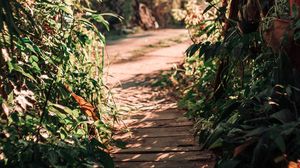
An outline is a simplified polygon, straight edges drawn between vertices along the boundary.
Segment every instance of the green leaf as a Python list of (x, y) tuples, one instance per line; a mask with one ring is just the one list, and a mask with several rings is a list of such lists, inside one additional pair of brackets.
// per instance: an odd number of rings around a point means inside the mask
[(268, 128), (264, 127), (259, 127), (249, 132), (245, 135), (246, 139), (248, 137), (256, 136), (259, 136), (266, 131), (267, 131)]
[(63, 140), (68, 136), (68, 132), (63, 128), (61, 127), (60, 131), (59, 129), (60, 138)]
[(222, 111), (222, 112), (219, 118), (215, 123), (215, 125), (216, 125), (223, 121), (228, 121), (226, 120), (230, 117), (232, 120), (230, 121), (235, 121), (238, 117), (238, 115), (240, 114), (236, 113), (232, 116), (232, 115), (234, 112), (241, 104), (240, 102), (234, 102), (230, 104)]
[(61, 120), (63, 120), (68, 117), (66, 115), (62, 113), (62, 109), (58, 108), (57, 108), (54, 106), (49, 105), (48, 109), (50, 110), (48, 111), (55, 113), (57, 117), (58, 116)]
[(237, 167), (240, 162), (240, 161), (232, 159), (233, 160), (226, 160), (221, 162), (218, 166), (218, 168), (233, 168)]
[(11, 73), (13, 70), (13, 65), (11, 61), (8, 61), (7, 63), (9, 72)]
[(107, 149), (108, 148), (95, 138), (93, 138), (90, 143), (92, 145), (95, 147), (98, 147), (103, 149)]
[(218, 148), (223, 146), (223, 140), (224, 139), (220, 138), (218, 139), (211, 144), (208, 149), (213, 149)]
[(105, 27), (108, 31), (109, 29), (109, 22), (106, 20), (104, 18), (101, 14), (92, 14), (91, 17), (92, 19), (99, 23), (102, 23)]
[(30, 43), (25, 43), (26, 49), (27, 49), (33, 53), (37, 54), (36, 53), (36, 52), (32, 44)]
[(219, 124), (212, 134), (209, 136), (204, 144), (205, 147), (208, 147), (214, 144), (218, 145), (218, 143), (219, 145), (221, 141), (220, 140), (221, 136), (223, 135), (225, 131), (224, 124), (222, 123), (223, 124)]
[(14, 93), (12, 90), (12, 92), (8, 94), (7, 101), (7, 103), (11, 105), (12, 103), (13, 105), (14, 97)]
[(64, 114), (69, 114), (69, 116), (71, 116), (73, 120), (78, 121), (77, 119), (78, 115), (77, 111), (75, 109), (74, 111), (67, 107), (62, 105), (58, 104), (49, 103), (49, 107), (53, 107), (51, 109), (61, 113), (65, 113), (61, 115), (61, 116), (65, 116)]
[(20, 73), (24, 76), (36, 82), (36, 81), (33, 76), (28, 73), (25, 72), (22, 67), (17, 64), (15, 64), (11, 63), (12, 69), (10, 70), (14, 70)]
[(271, 115), (270, 117), (276, 119), (282, 123), (285, 123), (289, 121), (291, 113), (289, 109), (285, 109), (281, 110)]
[(38, 64), (35, 62), (30, 63), (32, 64), (32, 69), (33, 67), (34, 72), (39, 73), (41, 72), (41, 69), (40, 69)]
[(104, 167), (105, 168), (115, 168), (114, 162), (110, 155), (105, 152), (101, 150), (97, 150), (96, 156), (98, 156), (100, 160)]
[(194, 55), (200, 48), (199, 44), (192, 44), (186, 51), (187, 56), (190, 57)]
[(53, 152), (52, 150), (48, 152), (48, 159), (52, 166), (54, 166), (58, 163), (59, 157), (58, 159), (58, 155), (54, 150)]
[(38, 62), (39, 60), (39, 58), (37, 56), (33, 55), (29, 58), (30, 63), (31, 62)]
[(13, 123), (19, 123), (20, 120), (19, 119), (18, 113), (16, 112), (15, 112), (10, 115), (11, 119), (15, 122)]
[(274, 142), (283, 154), (284, 153), (286, 152), (286, 147), (285, 142), (282, 136), (281, 135), (277, 135), (275, 139), (274, 138)]

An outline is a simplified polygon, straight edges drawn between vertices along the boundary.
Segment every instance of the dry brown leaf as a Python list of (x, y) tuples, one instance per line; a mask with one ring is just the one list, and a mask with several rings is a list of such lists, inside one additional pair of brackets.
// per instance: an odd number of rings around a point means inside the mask
[(70, 93), (72, 97), (73, 97), (80, 107), (81, 111), (83, 111), (84, 112), (86, 116), (91, 117), (96, 121), (99, 120), (99, 119), (95, 112), (95, 108), (92, 104), (88, 102), (82, 97), (77, 95), (73, 92), (71, 90), (69, 86), (67, 85), (65, 85), (65, 87)]

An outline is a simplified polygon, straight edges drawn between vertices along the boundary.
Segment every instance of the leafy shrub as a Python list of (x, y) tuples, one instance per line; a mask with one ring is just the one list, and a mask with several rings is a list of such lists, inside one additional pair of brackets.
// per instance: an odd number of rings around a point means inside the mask
[[(227, 6), (218, 1), (210, 1), (204, 13), (212, 9), (217, 10), (213, 22), (198, 30), (200, 34), (204, 34), (208, 36), (217, 36), (214, 41), (206, 40), (193, 44), (187, 51), (188, 58), (185, 64), (186, 72), (190, 72), (186, 80), (188, 84), (184, 91), (184, 98), (179, 102), (181, 106), (188, 109), (187, 116), (195, 119), (200, 141), (204, 148), (213, 150), (218, 158), (216, 167), (285, 167), (296, 162), (300, 158), (299, 137), (299, 97), (300, 93), (299, 72), (291, 63), (288, 53), (283, 52), (284, 48), (279, 52), (274, 52), (263, 39), (260, 30), (255, 28), (250, 32), (241, 32), (241, 24), (245, 24), (237, 17), (228, 18), (232, 6)], [(230, 5), (235, 3), (237, 9), (243, 9), (244, 4), (232, 1)], [(294, 24), (299, 21), (298, 16), (289, 18)]]
[(103, 55), (103, 48), (105, 44), (105, 38), (94, 25), (100, 23), (107, 28), (108, 22), (102, 17), (105, 15), (96, 12), (83, 5), (80, 0), (29, 0), (25, 1), (13, 0), (0, 0), (0, 26), (1, 32), (0, 45), (1, 49), (0, 62), (0, 92), (1, 116), (0, 135), (0, 167), (88, 167), (96, 165), (107, 167), (113, 167), (113, 162), (109, 155), (105, 152), (112, 143), (110, 127), (116, 116), (113, 103), (102, 81), (104, 60)]
[[(185, 2), (185, 4), (183, 9), (174, 9), (172, 10), (172, 14), (175, 20), (179, 21), (183, 21), (185, 24), (187, 29), (189, 30), (190, 36), (194, 43), (199, 43), (203, 41), (214, 41), (218, 40), (216, 39), (219, 35), (218, 34), (210, 35), (210, 33), (220, 33), (217, 31), (215, 31), (216, 27), (214, 26), (218, 26), (219, 27), (223, 25), (217, 25), (218, 22), (215, 22), (215, 24), (212, 24), (214, 20), (215, 15), (217, 14), (217, 10), (214, 8), (209, 8), (207, 11), (203, 12), (203, 10), (206, 6), (206, 4), (204, 0), (190, 0)], [(207, 32), (208, 33), (203, 33), (203, 32)]]

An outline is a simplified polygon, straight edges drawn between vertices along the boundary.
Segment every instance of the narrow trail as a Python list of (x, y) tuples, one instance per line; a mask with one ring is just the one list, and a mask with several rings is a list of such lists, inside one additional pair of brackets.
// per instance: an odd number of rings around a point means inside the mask
[[(107, 53), (123, 53), (122, 58), (114, 57), (117, 61), (106, 70), (109, 75), (107, 82), (111, 88), (124, 119), (118, 126), (119, 131), (114, 138), (124, 140), (127, 144), (126, 149), (115, 149), (112, 155), (118, 168), (190, 168), (213, 167), (213, 156), (209, 152), (201, 151), (199, 146), (193, 135), (193, 122), (184, 117), (184, 111), (177, 108), (177, 102), (174, 89), (161, 89), (158, 87), (153, 87), (152, 84), (160, 76), (162, 72), (170, 69), (175, 65), (183, 61), (183, 53), (190, 43), (187, 39), (187, 31), (179, 29), (168, 29), (158, 31), (148, 32), (145, 34), (134, 35), (134, 37), (123, 40), (117, 41), (107, 47)], [(133, 51), (143, 50), (145, 51), (133, 56)], [(149, 45), (156, 46), (149, 49)], [(160, 44), (164, 41), (164, 45)]]

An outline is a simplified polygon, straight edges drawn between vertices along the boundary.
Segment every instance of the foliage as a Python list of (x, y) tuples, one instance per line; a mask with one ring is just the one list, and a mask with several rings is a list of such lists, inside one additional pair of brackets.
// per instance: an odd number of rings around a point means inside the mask
[[(0, 102), (1, 106), (0, 145), (0, 167), (90, 167), (95, 165), (107, 167), (113, 167), (112, 158), (105, 152), (112, 143), (110, 127), (115, 120), (116, 115), (113, 103), (102, 81), (102, 74), (104, 62), (103, 55), (103, 50), (105, 43), (105, 38), (94, 25), (99, 23), (108, 28), (108, 24), (103, 15), (88, 8), (88, 4), (84, 5), (78, 0), (29, 0), (25, 1), (13, 0), (0, 0), (0, 25), (1, 33), (0, 44), (1, 48), (0, 63)], [(96, 113), (99, 119), (93, 120), (88, 113)], [(93, 109), (89, 109), (81, 103), (89, 102)]]
[[(217, 31), (213, 31), (217, 28), (213, 27), (209, 27), (213, 25), (216, 26), (222, 26), (220, 25), (216, 25), (216, 23), (212, 24), (214, 20), (217, 10), (213, 8), (204, 12), (203, 13), (203, 8), (205, 8), (205, 2), (202, 0), (190, 0), (185, 3), (184, 8), (174, 9), (172, 10), (172, 14), (175, 20), (179, 21), (183, 21), (185, 24), (187, 29), (189, 30), (190, 36), (194, 43), (199, 43), (205, 40), (210, 41), (216, 41), (216, 39), (219, 35), (218, 34), (212, 35), (211, 36), (209, 32), (214, 33), (220, 33)], [(208, 34), (204, 33), (202, 32), (207, 32)], [(204, 30), (202, 29), (208, 29), (206, 30), (202, 31)]]
[(177, 26), (172, 18), (171, 13), (172, 8), (180, 8), (182, 3), (187, 0), (103, 0), (100, 6), (95, 5), (91, 6), (96, 10), (100, 10), (106, 12), (111, 12), (115, 13), (124, 18), (122, 23), (115, 17), (108, 18), (111, 28), (118, 34), (122, 33), (126, 34), (131, 33), (138, 31), (143, 28), (144, 28), (144, 24), (140, 15), (145, 15), (140, 13), (139, 6), (142, 4), (146, 6), (149, 10), (151, 14), (149, 14), (155, 18), (154, 20), (159, 24), (157, 26), (161, 28), (172, 26)]
[[(249, 32), (241, 32), (241, 20), (228, 18), (230, 8), (218, 1), (210, 1), (204, 13), (210, 10), (217, 10), (213, 22), (198, 30), (200, 34), (204, 34), (208, 36), (217, 36), (214, 41), (206, 40), (193, 44), (187, 51), (187, 56), (185, 66), (186, 74), (184, 94), (184, 98), (179, 102), (181, 106), (188, 109), (187, 116), (196, 120), (200, 141), (204, 148), (214, 150), (218, 158), (217, 167), (285, 167), (290, 163), (296, 162), (300, 158), (299, 137), (299, 98), (300, 94), (299, 71), (295, 69), (291, 63), (289, 54), (282, 48), (280, 53), (272, 51), (263, 39), (259, 28)], [(298, 16), (289, 18), (294, 24), (291, 30), (297, 30)], [(237, 4), (238, 9), (243, 9), (243, 4)], [(231, 25), (226, 29), (221, 27), (227, 24)]]

